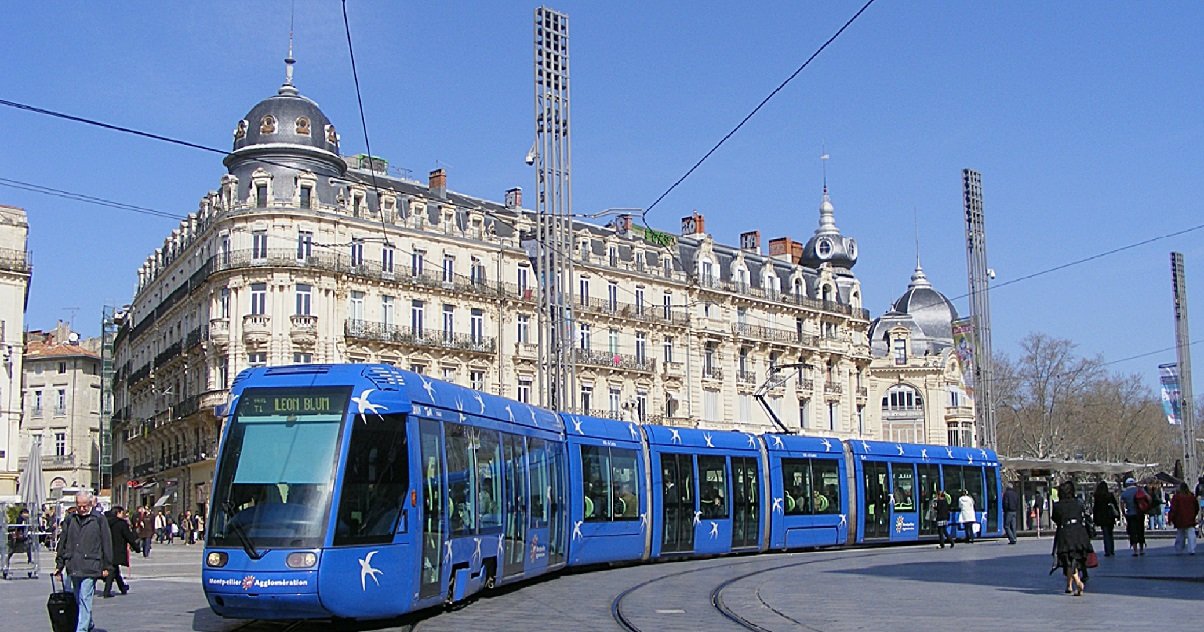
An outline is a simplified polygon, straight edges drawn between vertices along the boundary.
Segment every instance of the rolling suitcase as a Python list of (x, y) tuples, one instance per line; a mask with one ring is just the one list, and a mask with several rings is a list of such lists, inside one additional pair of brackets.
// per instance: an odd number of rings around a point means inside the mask
[(48, 598), (47, 606), (53, 632), (72, 632), (76, 629), (78, 616), (78, 605), (74, 594), (66, 590), (65, 583), (61, 584), (62, 591), (56, 590), (55, 577), (52, 573), (51, 578), (52, 591)]

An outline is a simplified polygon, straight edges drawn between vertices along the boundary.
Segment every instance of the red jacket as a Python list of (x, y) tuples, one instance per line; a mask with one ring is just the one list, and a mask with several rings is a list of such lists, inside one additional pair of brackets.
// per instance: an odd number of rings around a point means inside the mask
[(1199, 511), (1199, 502), (1195, 495), (1188, 492), (1180, 492), (1175, 493), (1171, 501), (1171, 506), (1169, 516), (1171, 523), (1177, 528), (1191, 528), (1196, 525), (1197, 515)]

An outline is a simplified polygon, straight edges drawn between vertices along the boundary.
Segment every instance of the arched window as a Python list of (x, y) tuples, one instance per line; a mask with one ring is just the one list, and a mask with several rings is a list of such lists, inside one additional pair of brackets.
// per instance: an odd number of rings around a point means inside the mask
[(271, 115), (265, 115), (261, 121), (261, 134), (272, 134), (276, 133), (277, 125), (276, 119)]
[(306, 117), (298, 117), (295, 122), (295, 132), (300, 135), (308, 135), (311, 133), (310, 120)]

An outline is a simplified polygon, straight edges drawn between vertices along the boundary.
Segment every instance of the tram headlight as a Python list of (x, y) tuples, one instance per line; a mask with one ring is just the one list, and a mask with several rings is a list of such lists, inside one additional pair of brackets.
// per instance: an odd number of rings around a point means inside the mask
[(295, 552), (289, 554), (286, 559), (286, 565), (291, 568), (309, 568), (315, 566), (317, 561), (317, 557), (315, 553), (311, 552)]
[(214, 551), (209, 553), (206, 560), (209, 567), (218, 568), (224, 567), (228, 561), (228, 557), (227, 553)]

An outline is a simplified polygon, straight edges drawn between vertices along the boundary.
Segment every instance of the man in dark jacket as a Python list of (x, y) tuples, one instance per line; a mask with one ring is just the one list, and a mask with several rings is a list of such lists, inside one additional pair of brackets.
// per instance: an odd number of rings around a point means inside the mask
[(110, 529), (112, 541), (112, 570), (105, 579), (103, 598), (111, 598), (114, 581), (123, 595), (128, 592), (128, 586), (122, 577), (120, 567), (129, 565), (129, 546), (136, 552), (140, 552), (140, 543), (133, 533), (127, 521), (127, 514), (124, 508), (120, 506), (115, 506), (105, 514)]
[(1019, 497), (1013, 486), (1013, 484), (1009, 482), (1003, 494), (1002, 501), (1002, 505), (1004, 520), (1004, 530), (1010, 544), (1015, 544), (1017, 540), (1015, 528), (1016, 524), (1017, 513), (1020, 509), (1020, 502)]
[(92, 607), (96, 580), (107, 577), (112, 566), (112, 538), (108, 523), (104, 516), (94, 511), (95, 497), (90, 491), (81, 491), (76, 496), (76, 512), (65, 519), (57, 550), (55, 575), (61, 578), (65, 567), (71, 581), (72, 591), (75, 595), (78, 607), (77, 632), (88, 632), (92, 627)]

